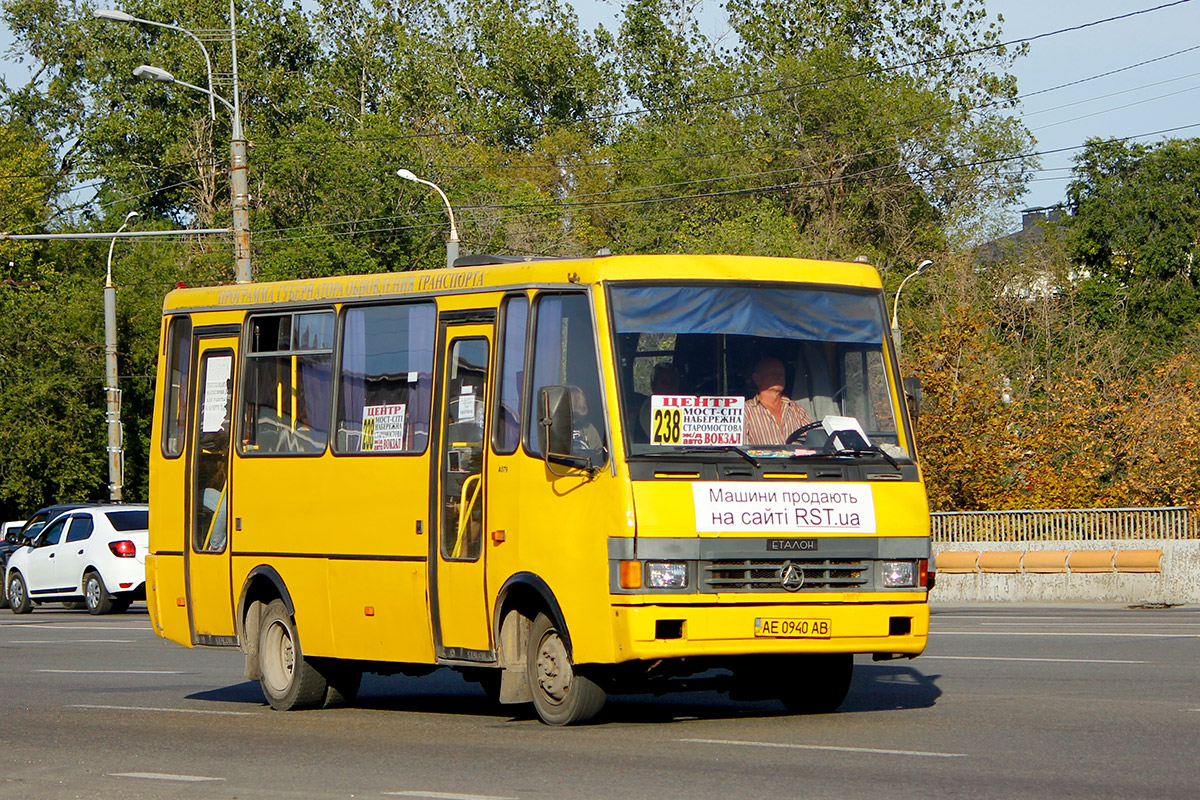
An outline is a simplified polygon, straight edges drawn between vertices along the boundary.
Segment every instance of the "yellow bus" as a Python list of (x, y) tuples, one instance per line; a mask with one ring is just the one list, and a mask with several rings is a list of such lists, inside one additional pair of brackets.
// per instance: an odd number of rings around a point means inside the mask
[(779, 700), (796, 712), (833, 711), (847, 696), (855, 653), (893, 659), (921, 654), (928, 634), (929, 518), (910, 414), (885, 324), (885, 301), (878, 272), (868, 264), (759, 257), (659, 255), (525, 260), (472, 256), (442, 270), (179, 289), (165, 298), (153, 433), (147, 598), (155, 631), (181, 644), (241, 647), (248, 679), (259, 681), (269, 705), (284, 710), (351, 701), (365, 672), (422, 674), (442, 665), (459, 670), (501, 703), (530, 703), (549, 725), (593, 718), (612, 692), (670, 691), (683, 677), (700, 675), (735, 697)]

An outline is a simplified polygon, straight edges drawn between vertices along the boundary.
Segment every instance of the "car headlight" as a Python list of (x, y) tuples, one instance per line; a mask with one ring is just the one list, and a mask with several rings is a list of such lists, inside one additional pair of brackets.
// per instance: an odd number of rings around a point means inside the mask
[(916, 587), (916, 574), (915, 561), (885, 561), (883, 565), (884, 587)]
[(649, 588), (680, 589), (687, 587), (687, 564), (680, 562), (646, 562), (647, 584)]

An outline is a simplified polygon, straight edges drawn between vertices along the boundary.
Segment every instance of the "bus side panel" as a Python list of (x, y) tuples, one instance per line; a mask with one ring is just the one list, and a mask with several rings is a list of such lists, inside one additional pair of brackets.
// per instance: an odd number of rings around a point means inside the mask
[[(233, 509), (243, 528), (232, 533), (242, 572), (234, 575), (234, 586), (240, 586), (245, 574), (261, 563), (271, 563), (280, 574), (295, 605), (297, 624), (305, 652), (309, 655), (408, 662), (431, 662), (433, 655), (426, 596), (427, 536), (416, 532), (418, 520), (427, 532), (428, 464), (423, 456), (336, 457), (328, 453), (318, 457), (238, 457), (234, 471)], [(277, 554), (296, 553), (295, 559)]]
[(337, 656), (366, 660), (414, 663), (433, 663), (434, 653), (425, 602), (427, 579), (425, 563), (415, 562), (374, 562), (350, 560), (336, 560), (329, 563), (329, 579), (331, 587), (330, 611), (334, 627), (334, 638)]
[(506, 543), (492, 546), (489, 556), (489, 585), (494, 593), (512, 571), (535, 573), (549, 586), (564, 616), (573, 647), (573, 660), (577, 663), (612, 663), (616, 645), (610, 616), (607, 537), (633, 533), (627, 482), (604, 470), (590, 481), (576, 470), (571, 477), (556, 477), (548, 471), (544, 462), (522, 453), (507, 462), (511, 468), (507, 475), (494, 473), (489, 491), (502, 502), (492, 504), (494, 511), (488, 520), (488, 530), (506, 529)]

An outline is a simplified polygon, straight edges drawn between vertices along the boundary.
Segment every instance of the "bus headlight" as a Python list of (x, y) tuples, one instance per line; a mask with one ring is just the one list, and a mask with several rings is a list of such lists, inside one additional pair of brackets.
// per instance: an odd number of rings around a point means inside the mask
[(914, 561), (885, 561), (883, 565), (884, 587), (916, 587), (916, 574)]
[(680, 562), (646, 562), (647, 584), (649, 588), (682, 589), (687, 587), (687, 564)]

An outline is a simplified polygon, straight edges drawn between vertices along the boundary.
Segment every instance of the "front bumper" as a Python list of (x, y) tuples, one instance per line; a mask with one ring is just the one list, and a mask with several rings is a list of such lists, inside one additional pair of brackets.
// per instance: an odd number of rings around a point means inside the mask
[[(662, 604), (620, 603), (629, 597), (613, 596), (613, 627), (616, 646), (614, 662), (684, 657), (811, 653), (861, 653), (914, 656), (924, 651), (929, 631), (929, 609), (922, 591), (919, 601), (899, 602), (894, 594), (886, 602), (822, 603), (796, 603)], [(769, 626), (766, 635), (756, 635), (756, 620), (827, 622), (827, 628), (800, 636), (770, 635)], [(794, 632), (806, 626), (783, 624)]]

